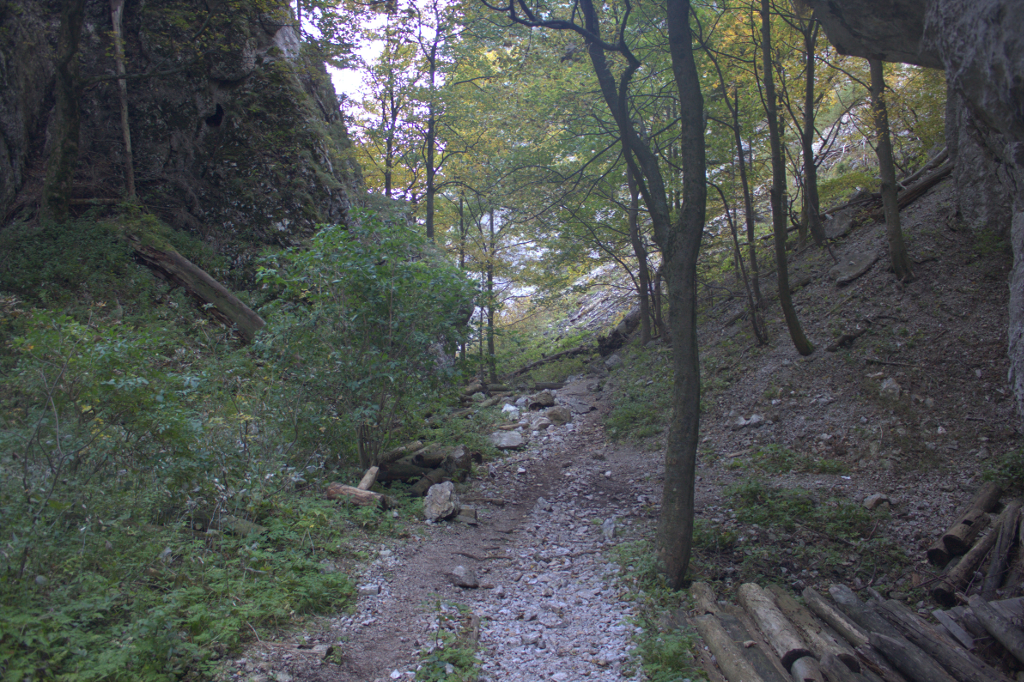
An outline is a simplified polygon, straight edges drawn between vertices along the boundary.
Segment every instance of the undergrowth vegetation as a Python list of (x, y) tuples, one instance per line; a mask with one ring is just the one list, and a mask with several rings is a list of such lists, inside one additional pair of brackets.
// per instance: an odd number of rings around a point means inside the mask
[[(460, 310), (470, 305), (473, 290), (457, 270), (434, 262), (424, 242), (398, 223), (365, 214), (358, 229), (323, 228), (308, 251), (286, 251), (264, 261), (261, 273), (267, 328), (252, 347), (238, 348), (178, 291), (170, 291), (131, 261), (118, 236), (123, 225), (86, 220), (29, 231), (5, 231), (5, 243), (19, 244), (16, 256), (7, 251), (0, 278), (7, 292), (0, 301), (0, 596), (0, 676), (5, 680), (141, 680), (208, 679), (215, 662), (246, 639), (312, 614), (335, 613), (351, 605), (354, 591), (348, 574), (374, 534), (396, 535), (417, 506), (410, 502), (388, 515), (373, 509), (351, 510), (319, 499), (325, 482), (356, 476), (357, 427), (368, 429), (378, 450), (390, 440), (426, 431), (424, 417), (446, 405), (458, 369), (447, 357), (461, 339)], [(54, 263), (49, 270), (26, 273), (29, 245)]]

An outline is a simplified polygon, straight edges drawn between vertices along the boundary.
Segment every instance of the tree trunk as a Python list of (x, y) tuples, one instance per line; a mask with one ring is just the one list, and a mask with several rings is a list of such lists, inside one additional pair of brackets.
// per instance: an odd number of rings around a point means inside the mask
[(136, 199), (135, 182), (129, 116), (127, 88), (127, 82), (125, 78), (125, 62), (122, 31), (122, 24), (124, 0), (110, 0), (113, 31), (116, 72), (119, 77), (117, 82), (119, 98), (121, 123), (124, 149), (124, 160), (127, 200), (133, 204)]
[(795, 661), (812, 654), (806, 644), (789, 621), (777, 607), (767, 592), (754, 583), (746, 583), (740, 586), (738, 593), (738, 601), (754, 620), (780, 658), (787, 671), (791, 669)]
[(429, 71), (429, 94), (427, 128), (425, 140), (426, 150), (426, 215), (425, 219), (426, 235), (429, 240), (433, 241), (435, 232), (434, 222), (435, 214), (435, 176), (436, 170), (434, 161), (436, 141), (436, 117), (435, 102), (436, 88), (435, 84), (436, 76), (436, 55), (437, 43), (436, 38), (428, 55)]
[(792, 302), (788, 279), (788, 270), (785, 244), (787, 233), (787, 219), (784, 200), (786, 175), (778, 118), (771, 47), (770, 0), (761, 0), (763, 77), (772, 161), (772, 183), (770, 194), (780, 304), (794, 345), (799, 353), (805, 356), (813, 353), (814, 347), (804, 334)]
[(631, 171), (627, 168), (627, 184), (630, 195), (630, 203), (628, 211), (629, 233), (633, 250), (638, 262), (638, 293), (640, 313), (641, 333), (641, 345), (645, 347), (651, 341), (651, 316), (649, 296), (649, 288), (650, 280), (647, 262), (647, 254), (639, 227), (639, 190)]
[(700, 374), (697, 335), (697, 261), (704, 228), (707, 196), (703, 98), (693, 52), (688, 0), (667, 0), (667, 18), (669, 45), (674, 77), (682, 107), (680, 113), (680, 147), (683, 171), (683, 202), (677, 218), (670, 230), (656, 230), (668, 277), (671, 338), (673, 342), (674, 379), (672, 399), (673, 415), (667, 439), (663, 498), (657, 533), (657, 554), (670, 587), (678, 589), (683, 586), (690, 559), (694, 514), (694, 492), (700, 409)]
[(903, 282), (913, 281), (912, 262), (907, 252), (902, 233), (897, 196), (896, 174), (893, 160), (889, 126), (884, 95), (885, 86), (882, 61), (878, 59), (870, 59), (871, 85), (870, 86), (876, 138), (876, 152), (879, 163), (879, 171), (881, 179), (880, 192), (882, 196), (891, 264), (896, 278)]
[(805, 93), (801, 142), (803, 158), (806, 214), (811, 236), (817, 246), (822, 246), (825, 241), (825, 233), (820, 217), (816, 167), (813, 143), (815, 132), (814, 98), (815, 60), (816, 41), (820, 25), (811, 17), (806, 24), (802, 24), (805, 54)]
[(489, 218), (489, 238), (487, 271), (486, 275), (487, 291), (487, 337), (488, 359), (489, 379), (490, 383), (497, 383), (495, 347), (494, 312), (495, 303), (494, 288), (494, 253), (496, 245), (494, 222), (494, 210), (491, 208)]
[(54, 95), (55, 99), (53, 125), (50, 131), (50, 146), (42, 195), (41, 215), (44, 220), (63, 221), (67, 219), (70, 195), (78, 156), (80, 132), (80, 101), (82, 86), (79, 76), (79, 65), (78, 54), (84, 14), (85, 0), (63, 0), (61, 7), (61, 18), (56, 62)]

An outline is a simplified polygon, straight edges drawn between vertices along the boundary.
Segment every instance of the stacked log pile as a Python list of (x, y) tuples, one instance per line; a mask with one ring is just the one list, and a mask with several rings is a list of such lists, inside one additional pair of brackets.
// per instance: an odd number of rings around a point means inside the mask
[[(697, 607), (689, 620), (704, 642), (697, 651), (710, 680), (733, 682), (976, 682), (1011, 682), (1006, 672), (1024, 667), (1024, 632), (1020, 628), (1024, 607), (1019, 599), (991, 603), (977, 595), (970, 597), (969, 610), (941, 612), (945, 620), (937, 615), (938, 624), (930, 623), (900, 602), (876, 596), (863, 602), (846, 586), (832, 586), (829, 590), (831, 601), (809, 587), (802, 592), (802, 604), (787, 590), (773, 586), (766, 589), (752, 583), (741, 585), (738, 594), (739, 607), (719, 601), (706, 583), (694, 583), (690, 590)], [(965, 632), (954, 633), (946, 624), (971, 610), (973, 623), (980, 628), (976, 637)], [(994, 658), (1000, 670), (981, 659), (998, 645), (1003, 656)], [(993, 643), (983, 652), (981, 638)]]

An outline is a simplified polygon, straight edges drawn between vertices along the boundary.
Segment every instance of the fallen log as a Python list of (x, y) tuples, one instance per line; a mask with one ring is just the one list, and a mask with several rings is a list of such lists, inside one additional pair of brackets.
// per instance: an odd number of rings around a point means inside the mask
[(969, 651), (975, 650), (975, 640), (959, 623), (944, 610), (937, 609), (931, 612), (934, 618), (945, 628), (947, 632)]
[(803, 591), (802, 595), (809, 608), (820, 618), (848, 641), (854, 648), (869, 644), (868, 634), (861, 629), (858, 625), (842, 613), (837, 610), (812, 588), (808, 587)]
[(791, 671), (791, 676), (794, 682), (825, 682), (817, 660), (812, 656), (805, 656), (795, 661), (792, 666)]
[(374, 465), (367, 470), (357, 486), (358, 490), (369, 490), (376, 480), (380, 468)]
[(958, 646), (951, 640), (924, 622), (902, 604), (894, 600), (888, 600), (881, 605), (882, 612), (910, 643), (916, 646), (934, 659), (960, 682), (1010, 682), (1008, 678)]
[(1007, 591), (1006, 596), (1011, 598), (1019, 595), (1024, 587), (1024, 515), (1022, 513), (1018, 528), (1018, 532), (1019, 544), (1016, 555), (1011, 563), (1003, 588)]
[(394, 500), (385, 495), (368, 490), (364, 490), (340, 483), (331, 483), (327, 489), (325, 495), (328, 500), (346, 500), (355, 504), (363, 506), (378, 506), (382, 509), (387, 509), (395, 506)]
[(235, 328), (244, 343), (249, 343), (265, 325), (264, 320), (208, 274), (169, 247), (159, 248), (155, 245), (143, 243), (138, 237), (131, 235), (128, 240), (138, 260), (165, 279), (175, 285), (180, 286), (193, 298), (203, 304), (212, 316), (228, 326)]
[(858, 675), (852, 672), (842, 661), (832, 654), (826, 653), (821, 657), (819, 662), (820, 668), (828, 678), (830, 682), (861, 682), (862, 678)]
[(746, 660), (750, 663), (765, 682), (787, 682), (787, 673), (764, 640), (759, 641), (757, 628), (741, 608), (734, 605), (722, 605), (720, 612), (716, 614), (722, 625), (733, 640), (741, 649)]
[(713, 590), (707, 583), (701, 582), (693, 582), (690, 587), (690, 593), (696, 604), (698, 615), (702, 615), (706, 613), (717, 613), (718, 609), (717, 604), (717, 600)]
[(378, 465), (386, 469), (392, 463), (416, 452), (424, 447), (423, 441), (417, 440), (395, 448), (384, 454), (379, 457)]
[(432, 469), (411, 487), (409, 492), (415, 496), (422, 497), (426, 495), (430, 487), (436, 484), (449, 480), (450, 474), (441, 468), (436, 469)]
[(898, 639), (903, 636), (878, 612), (873, 607), (872, 603), (863, 603), (846, 585), (833, 585), (828, 590), (841, 610), (848, 616), (862, 629), (869, 634), (874, 633), (882, 634), (892, 638)]
[(1011, 501), (1001, 515), (1005, 517), (999, 528), (998, 536), (992, 552), (989, 568), (982, 586), (981, 595), (986, 601), (992, 601), (996, 596), (997, 590), (1002, 586), (1007, 570), (1010, 552), (1017, 535), (1018, 520), (1022, 506), (1021, 501)]
[(824, 654), (830, 654), (840, 659), (854, 673), (860, 672), (860, 665), (855, 651), (840, 636), (829, 631), (828, 627), (817, 621), (809, 611), (798, 603), (787, 591), (776, 585), (770, 585), (768, 590), (774, 598), (779, 609), (797, 629), (798, 633), (819, 660)]
[(998, 536), (997, 528), (977, 542), (973, 548), (947, 573), (943, 577), (931, 590), (932, 597), (939, 603), (946, 606), (953, 606), (956, 602), (956, 594), (968, 583), (968, 579), (973, 576), (976, 569), (990, 552)]
[[(927, 556), (930, 563), (937, 566), (945, 566), (953, 556), (967, 552), (970, 546), (961, 547), (968, 534), (973, 542), (981, 528), (974, 529), (972, 534), (972, 527), (980, 515), (992, 510), (998, 502), (1003, 490), (996, 484), (991, 482), (983, 485), (949, 528), (927, 551)], [(947, 535), (950, 539), (948, 545), (946, 541)], [(962, 551), (950, 551), (956, 549)]]
[(729, 682), (765, 682), (749, 662), (745, 659), (741, 650), (725, 630), (716, 616), (710, 614), (691, 618), (690, 622), (714, 655), (720, 669)]
[(872, 646), (881, 651), (890, 662), (913, 682), (956, 682), (955, 678), (951, 676), (937, 663), (920, 649), (910, 644), (905, 640), (871, 632), (870, 637)]
[(875, 682), (908, 682), (906, 678), (892, 666), (882, 653), (869, 643), (861, 647), (857, 647), (857, 651), (862, 663), (862, 675)]
[(781, 660), (784, 668), (790, 672), (794, 661), (813, 654), (797, 633), (795, 628), (775, 605), (772, 599), (764, 590), (754, 583), (745, 583), (739, 587), (738, 598), (740, 603), (753, 619)]
[(1024, 633), (1001, 615), (985, 600), (977, 595), (973, 595), (968, 600), (971, 610), (987, 631), (998, 641), (1019, 661), (1024, 663)]
[(382, 464), (377, 478), (382, 481), (409, 481), (413, 479), (418, 479), (426, 475), (433, 470), (432, 468), (419, 466), (414, 463), (412, 456), (408, 456), (386, 465)]
[(528, 364), (509, 374), (505, 375), (504, 379), (508, 380), (524, 374), (545, 364), (559, 360), (574, 357), (579, 355), (598, 352), (597, 346), (592, 344), (581, 344), (580, 346), (548, 356), (543, 357), (539, 360)]
[[(922, 196), (930, 189), (937, 184), (952, 172), (954, 166), (952, 162), (947, 162), (928, 175), (899, 193), (897, 200), (899, 211), (915, 201)], [(871, 217), (875, 220), (881, 220), (883, 216), (883, 210), (876, 208), (871, 211)]]

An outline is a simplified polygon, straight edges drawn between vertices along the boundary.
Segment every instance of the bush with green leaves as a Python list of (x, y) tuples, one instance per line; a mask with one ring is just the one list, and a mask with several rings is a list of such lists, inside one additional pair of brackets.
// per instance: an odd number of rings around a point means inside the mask
[(412, 426), (407, 419), (453, 386), (457, 369), (451, 357), (466, 331), (465, 321), (472, 308), (473, 286), (463, 273), (434, 252), (424, 239), (400, 220), (386, 220), (378, 214), (364, 213), (353, 227), (326, 226), (317, 233), (308, 247), (291, 249), (265, 260), (258, 272), (259, 281), (278, 295), (263, 311), (269, 322), (256, 347), (284, 375), (283, 394), (276, 399), (297, 425), (298, 439), (326, 439), (334, 452), (351, 457), (357, 450), (364, 465), (371, 464), (393, 433)]

